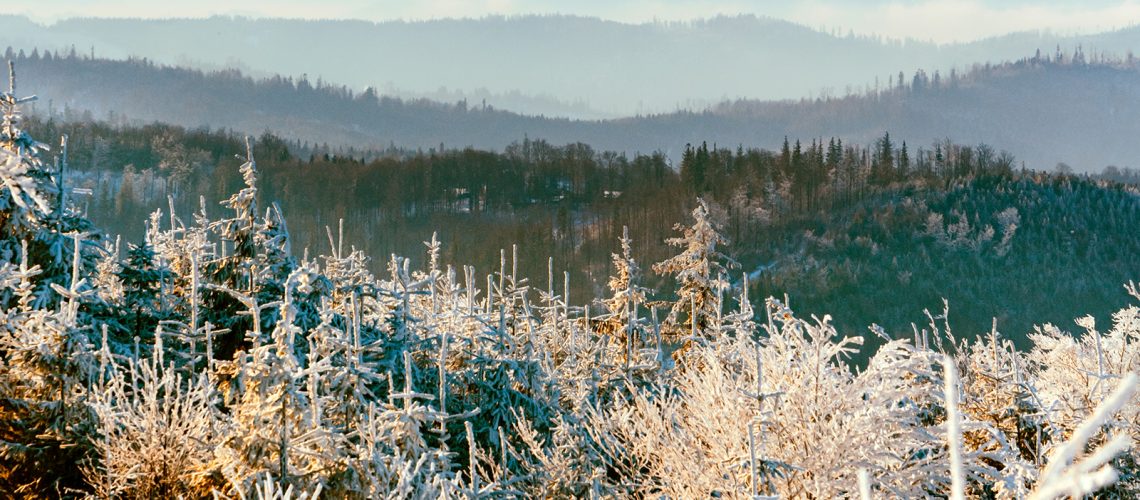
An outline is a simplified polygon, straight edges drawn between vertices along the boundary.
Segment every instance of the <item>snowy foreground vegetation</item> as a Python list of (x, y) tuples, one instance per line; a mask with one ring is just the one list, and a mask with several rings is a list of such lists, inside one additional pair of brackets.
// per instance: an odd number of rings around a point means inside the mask
[(68, 206), (59, 183), (67, 149), (53, 167), (40, 158), (46, 148), (19, 130), (18, 98), (5, 93), (0, 157), (0, 491), (23, 497), (81, 496), (147, 498), (670, 497), (1053, 497), (1094, 493), (1133, 498), (1140, 488), (1134, 442), (1140, 435), (1140, 400), (1135, 395), (1140, 336), (1140, 308), (1121, 309), (1106, 332), (1087, 318), (1078, 337), (1047, 325), (1031, 335), (1032, 349), (1020, 351), (998, 333), (957, 338), (937, 315), (908, 339), (885, 339), (864, 368), (853, 369), (846, 360), (862, 348), (859, 332), (837, 332), (828, 318), (799, 318), (783, 300), (768, 299), (755, 311), (744, 288), (732, 288), (733, 262), (717, 250), (724, 242), (703, 201), (671, 242), (679, 253), (651, 269), (677, 278), (675, 298), (655, 297), (638, 283), (642, 274), (627, 236), (617, 243), (607, 298), (587, 306), (566, 303), (569, 280), (550, 271), (539, 283), (517, 275), (510, 250), (493, 273), (439, 262), (440, 241), (426, 241), (424, 269), (391, 255), (384, 277), (370, 274), (367, 255), (342, 245), (344, 227), (328, 231), (328, 255), (293, 251), (280, 209), (259, 206), (255, 158), (242, 165), (246, 187), (222, 203), (231, 213), (222, 220), (157, 213), (149, 219), (146, 243), (123, 247), (102, 237)]

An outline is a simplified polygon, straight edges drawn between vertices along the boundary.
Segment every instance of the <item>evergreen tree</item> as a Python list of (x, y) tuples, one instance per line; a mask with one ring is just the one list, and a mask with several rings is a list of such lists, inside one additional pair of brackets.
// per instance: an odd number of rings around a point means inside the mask
[[(674, 275), (678, 283), (677, 300), (672, 307), (666, 321), (671, 324), (684, 326), (685, 331), (675, 333), (703, 333), (717, 318), (720, 310), (718, 301), (719, 293), (729, 285), (725, 280), (728, 268), (736, 267), (737, 263), (721, 252), (719, 248), (729, 243), (721, 234), (720, 225), (713, 219), (706, 201), (698, 197), (697, 205), (692, 212), (693, 224), (687, 227), (677, 224), (674, 229), (682, 232), (682, 236), (666, 239), (667, 244), (682, 249), (680, 254), (653, 265), (653, 270), (658, 273)], [(680, 322), (681, 314), (687, 310), (688, 314), (684, 322)]]
[(648, 290), (640, 285), (641, 272), (640, 267), (632, 255), (632, 241), (629, 235), (628, 227), (623, 227), (623, 234), (620, 240), (621, 248), (621, 253), (612, 253), (612, 260), (614, 267), (614, 273), (607, 282), (612, 296), (605, 301), (607, 310), (612, 316), (625, 319), (629, 316), (630, 307), (636, 308), (640, 304), (644, 304)]
[[(58, 177), (54, 179), (38, 155), (48, 147), (32, 139), (20, 126), (20, 105), (35, 98), (16, 98), (14, 66), (9, 62), (10, 91), (0, 94), (3, 122), (0, 126), (0, 325), (0, 435), (0, 491), (36, 497), (80, 485), (79, 463), (88, 450), (84, 439), (91, 423), (84, 405), (85, 385), (91, 374), (88, 344), (91, 325), (90, 311), (98, 302), (84, 277), (93, 262), (91, 252), (86, 252), (83, 231), (90, 231), (90, 223), (64, 206)], [(66, 167), (66, 139), (63, 159), (61, 167)]]
[(37, 307), (33, 280), (40, 272), (39, 266), (30, 267), (26, 247), (19, 266), (0, 265), (0, 292), (12, 292), (15, 300), (10, 307), (0, 306), (0, 381), (0, 491), (17, 492), (28, 497), (48, 497), (66, 489), (82, 486), (80, 466), (88, 451), (87, 442), (93, 423), (85, 406), (88, 395), (86, 385), (94, 372), (89, 347), (90, 319), (80, 313), (81, 304), (90, 301), (91, 292), (78, 272), (74, 272), (71, 283), (66, 289), (56, 285), (53, 292), (64, 296), (56, 309)]
[(22, 118), (21, 104), (33, 101), (36, 97), (16, 98), (14, 65), (9, 61), (10, 91), (0, 94), (0, 107), (3, 113), (3, 122), (0, 126), (0, 260), (13, 263), (24, 258), (23, 251), (31, 252), (29, 259), (32, 265), (41, 267), (36, 280), (42, 284), (37, 292), (37, 304), (44, 305), (51, 300), (50, 292), (45, 281), (55, 277), (66, 257), (57, 227), (53, 227), (53, 195), (57, 194), (49, 173), (39, 157), (40, 152), (49, 150), (47, 146), (31, 138), (19, 125)]
[(624, 358), (627, 364), (633, 360), (633, 351), (637, 348), (636, 341), (640, 336), (640, 329), (638, 318), (638, 307), (645, 304), (648, 289), (640, 286), (641, 269), (632, 255), (632, 241), (629, 236), (628, 227), (623, 227), (623, 234), (620, 240), (621, 253), (612, 253), (614, 272), (607, 283), (612, 295), (604, 303), (609, 315), (607, 322), (609, 333), (623, 340)]
[(906, 142), (904, 141), (901, 146), (898, 156), (898, 176), (903, 179), (907, 179), (910, 174), (910, 159)]
[(206, 276), (211, 285), (205, 296), (205, 305), (210, 314), (207, 319), (215, 324), (230, 329), (230, 336), (219, 345), (218, 354), (224, 358), (244, 345), (257, 345), (265, 341), (259, 336), (273, 327), (278, 311), (271, 309), (258, 313), (256, 318), (237, 315), (239, 311), (250, 314), (247, 307), (240, 303), (235, 293), (242, 294), (262, 305), (269, 303), (283, 293), (285, 279), (296, 265), (290, 251), (288, 231), (278, 205), (272, 204), (266, 211), (264, 217), (258, 217), (258, 175), (251, 141), (246, 139), (246, 160), (239, 169), (245, 186), (221, 204), (234, 212), (230, 218), (211, 223), (209, 228), (220, 236), (229, 254), (206, 265)]
[(879, 185), (885, 185), (890, 183), (895, 178), (894, 163), (894, 146), (890, 138), (889, 131), (876, 144), (875, 158), (873, 159), (872, 182)]
[(159, 308), (158, 296), (161, 289), (161, 283), (168, 278), (168, 271), (156, 265), (154, 249), (146, 241), (139, 245), (130, 245), (126, 261), (116, 275), (122, 284), (124, 306), (129, 310), (132, 317), (130, 323), (131, 337), (145, 337), (152, 332), (162, 314)]
[(681, 169), (681, 179), (685, 186), (692, 191), (698, 193), (704, 192), (707, 189), (710, 175), (710, 157), (707, 143), (703, 143), (698, 148), (691, 148), (687, 145), (685, 153), (683, 155)]

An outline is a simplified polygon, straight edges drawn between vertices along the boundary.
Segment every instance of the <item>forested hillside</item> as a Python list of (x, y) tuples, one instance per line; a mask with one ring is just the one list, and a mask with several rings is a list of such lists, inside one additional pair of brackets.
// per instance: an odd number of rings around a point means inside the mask
[(890, 130), (897, 141), (924, 145), (948, 137), (967, 144), (999, 144), (1034, 169), (1047, 170), (1063, 162), (1078, 172), (1099, 171), (1107, 166), (1135, 167), (1140, 148), (1134, 138), (1140, 135), (1140, 123), (1131, 118), (1140, 114), (1140, 76), (1135, 59), (1107, 59), (1080, 51), (1031, 53), (1017, 62), (977, 66), (969, 71), (942, 74), (923, 71), (893, 72), (888, 86), (847, 96), (787, 101), (732, 101), (701, 112), (688, 111), (601, 121), (583, 121), (518, 115), (473, 102), (445, 103), (400, 100), (312, 78), (274, 77), (256, 80), (232, 70), (210, 73), (158, 65), (146, 60), (110, 61), (73, 53), (43, 53), (13, 49), (11, 55), (21, 67), (25, 83), (52, 97), (36, 106), (37, 114), (76, 117), (88, 112), (95, 118), (117, 122), (126, 119), (165, 122), (190, 127), (211, 126), (259, 136), (268, 129), (279, 136), (304, 143), (363, 149), (475, 148), (498, 151), (526, 138), (558, 144), (582, 142), (600, 150), (647, 154), (658, 151), (677, 161), (686, 143), (778, 147), (785, 136), (808, 138), (834, 137), (866, 145)]
[[(140, 242), (116, 246), (86, 220), (75, 176), (104, 172), (81, 161), (79, 141), (60, 140), (57, 160), (21, 126), (21, 99), (12, 91), (0, 95), (0, 491), (22, 497), (187, 498), (708, 497), (944, 497), (1053, 498), (1091, 494), (1134, 499), (1140, 489), (1137, 464), (1140, 309), (1130, 305), (1115, 312), (1110, 329), (1080, 318), (1081, 336), (1045, 325), (1018, 349), (997, 330), (975, 336), (935, 318), (909, 335), (866, 346), (862, 332), (835, 326), (829, 314), (805, 319), (780, 298), (753, 302), (728, 245), (726, 233), (759, 230), (751, 245), (792, 224), (812, 223), (818, 210), (869, 212), (848, 231), (867, 229), (868, 253), (891, 246), (879, 231), (913, 228), (890, 218), (921, 218), (929, 247), (1009, 257), (1068, 228), (1056, 219), (1095, 211), (1109, 220), (1095, 233), (1118, 244), (1115, 224), (1135, 228), (1135, 194), (1075, 178), (1031, 178), (978, 148), (942, 145), (913, 157), (885, 136), (868, 151), (835, 142), (790, 146), (779, 152), (687, 148), (680, 175), (695, 190), (675, 193), (686, 207), (659, 260), (640, 260), (636, 254), (653, 239), (614, 238), (601, 301), (576, 301), (571, 290), (583, 284), (553, 273), (526, 276), (511, 251), (494, 268), (478, 269), (442, 252), (446, 241), (417, 242), (422, 264), (395, 254), (376, 257), (384, 272), (374, 272), (367, 254), (346, 243), (353, 226), (327, 231), (327, 251), (294, 247), (286, 213), (263, 188), (269, 179), (316, 166), (336, 173), (320, 181), (344, 187), (354, 173), (421, 173), (421, 183), (438, 175), (432, 163), (479, 156), (501, 168), (465, 172), (468, 179), (511, 172), (509, 161), (530, 162), (537, 172), (581, 169), (609, 157), (614, 175), (661, 161), (582, 154), (584, 147), (548, 148), (524, 143), (516, 155), (464, 151), (389, 159), (385, 168), (329, 158), (297, 159), (269, 137), (258, 150), (249, 139), (159, 126), (128, 130), (45, 122), (40, 130), (72, 131), (107, 154), (161, 159), (144, 189), (186, 197), (198, 185), (231, 188), (209, 196), (197, 215), (155, 211)], [(741, 198), (757, 202), (743, 214), (764, 224), (732, 227), (735, 204), (716, 205), (719, 179), (775, 188)], [(513, 216), (509, 203), (480, 194), (469, 197), (468, 216)], [(425, 205), (402, 200), (382, 219), (417, 218), (447, 188), (420, 193)], [(585, 176), (556, 184), (556, 204), (595, 192)], [(927, 190), (926, 208), (885, 209), (874, 201)], [(649, 271), (677, 282), (670, 292), (645, 288)], [(1110, 255), (1074, 239), (1069, 251)], [(1120, 246), (1121, 258), (1133, 260), (1134, 246)], [(1077, 208), (1057, 214), (1055, 198)], [(578, 202), (570, 225), (583, 229)], [(1128, 282), (1130, 300), (1140, 300), (1140, 289)], [(130, 178), (123, 165), (119, 193)], [(650, 221), (630, 220), (643, 233)]]
[[(578, 144), (559, 146), (528, 140), (508, 146), (502, 154), (476, 150), (356, 152), (357, 158), (292, 144), (267, 134), (254, 143), (263, 202), (277, 201), (288, 218), (295, 256), (328, 250), (327, 227), (335, 232), (343, 219), (346, 242), (372, 256), (407, 255), (419, 262), (423, 243), (437, 234), (443, 259), (474, 265), (480, 273), (498, 268), (517, 242), (518, 269), (528, 277), (567, 272), (575, 285), (572, 300), (586, 302), (603, 295), (614, 243), (628, 225), (638, 260), (659, 262), (672, 252), (664, 241), (701, 195), (725, 230), (728, 251), (752, 277), (752, 297), (791, 295), (798, 311), (832, 314), (838, 326), (857, 333), (876, 323), (894, 337), (912, 335), (911, 323), (925, 323), (924, 309), (941, 314), (943, 297), (949, 301), (951, 326), (968, 336), (991, 330), (991, 319), (1021, 346), (1036, 323), (1067, 325), (1078, 315), (1090, 314), (1104, 322), (1126, 299), (1120, 284), (1140, 276), (1139, 241), (1132, 235), (1140, 220), (1140, 199), (1134, 186), (1086, 177), (1022, 171), (1016, 158), (985, 145), (969, 147), (946, 141), (920, 146), (897, 142), (890, 134), (864, 146), (838, 141), (787, 142), (777, 150), (689, 146), (675, 171), (661, 155), (624, 156)], [(141, 128), (35, 120), (27, 127), (43, 137), (69, 132), (70, 184), (93, 191), (76, 197), (101, 227), (124, 236), (122, 247), (142, 240), (150, 212), (169, 209), (168, 196), (183, 221), (202, 210), (214, 218), (221, 210), (212, 201), (241, 188), (238, 165), (245, 144), (231, 133), (156, 125)], [(674, 282), (649, 272), (645, 283), (662, 298), (672, 293)], [(1135, 178), (1135, 171), (1115, 169), (1118, 179)], [(382, 273), (386, 259), (380, 258), (370, 268)]]

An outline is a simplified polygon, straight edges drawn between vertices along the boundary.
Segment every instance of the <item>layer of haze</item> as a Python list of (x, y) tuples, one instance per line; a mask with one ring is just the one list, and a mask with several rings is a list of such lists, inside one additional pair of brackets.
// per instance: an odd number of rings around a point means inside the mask
[(902, 39), (908, 38), (939, 43), (970, 41), (1019, 31), (1050, 30), (1070, 34), (1104, 31), (1126, 27), (1140, 22), (1140, 0), (1094, 0), (1083, 2), (1012, 0), (867, 0), (809, 0), (798, 2), (766, 0), (585, 0), (569, 3), (553, 0), (334, 0), (316, 2), (309, 0), (254, 0), (237, 3), (230, 0), (174, 0), (159, 2), (148, 0), (127, 0), (113, 3), (89, 0), (54, 0), (35, 4), (12, 2), (0, 6), (0, 13), (24, 15), (41, 22), (52, 22), (69, 17), (139, 17), (143, 18), (206, 17), (216, 15), (311, 19), (354, 19), (376, 21), (480, 17), (490, 15), (566, 14), (631, 23), (701, 19), (721, 15), (749, 14), (779, 18), (818, 29)]
[(961, 73), (976, 64), (1001, 63), (1045, 53), (1082, 51), (1089, 58), (1105, 56), (1123, 59), (1140, 49), (1140, 27), (1089, 35), (1068, 36), (1054, 32), (1027, 32), (965, 43), (900, 42), (821, 31), (773, 18), (748, 15), (676, 23), (630, 24), (566, 15), (562, 16), (522, 16), (412, 22), (387, 22), (262, 19), (239, 17), (158, 20), (111, 18), (73, 18), (44, 26), (18, 16), (0, 16), (0, 49), (45, 50), (114, 59), (142, 57), (158, 63), (210, 70), (234, 68), (256, 77), (283, 75), (297, 81), (346, 86), (358, 93), (371, 86), (384, 96), (423, 97), (438, 101), (511, 110), (526, 114), (591, 119), (669, 112), (680, 109), (700, 111), (721, 102), (742, 99), (778, 100), (847, 95), (894, 87), (920, 70), (948, 75), (953, 68)]

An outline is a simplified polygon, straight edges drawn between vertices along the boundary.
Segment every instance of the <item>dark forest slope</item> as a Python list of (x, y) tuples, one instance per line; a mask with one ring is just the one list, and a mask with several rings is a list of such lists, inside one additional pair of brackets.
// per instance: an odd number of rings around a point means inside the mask
[(1140, 194), (1133, 188), (1080, 178), (1036, 175), (958, 179), (927, 185), (912, 185), (889, 190), (836, 214), (785, 226), (779, 235), (760, 244), (758, 252), (770, 259), (771, 267), (755, 279), (761, 295), (789, 293), (801, 310), (831, 314), (839, 323), (856, 329), (876, 321), (894, 336), (910, 336), (912, 321), (921, 328), (928, 323), (920, 312), (925, 308), (935, 315), (942, 314), (942, 297), (949, 301), (951, 325), (962, 335), (971, 336), (988, 331), (993, 317), (999, 330), (1021, 341), (1034, 324), (1053, 323), (1065, 329), (1073, 329), (1071, 305), (1077, 304), (1103, 326), (1126, 299), (1122, 283), (1140, 277), (1140, 240), (1131, 235), (1140, 220)]
[[(700, 195), (707, 199), (731, 243), (727, 249), (752, 276), (753, 297), (789, 295), (798, 311), (831, 314), (846, 331), (862, 332), (871, 322), (883, 325), (891, 335), (910, 335), (910, 322), (924, 323), (923, 308), (939, 313), (945, 297), (951, 305), (951, 325), (963, 336), (988, 331), (993, 317), (1003, 332), (1020, 341), (1035, 323), (1056, 322), (1068, 327), (1073, 317), (1092, 313), (1102, 321), (1126, 299), (1120, 284), (1140, 278), (1140, 239), (1140, 197), (1134, 187), (1076, 176), (1058, 176), (1017, 171), (1015, 158), (985, 147), (965, 147), (944, 141), (931, 150), (907, 149), (885, 137), (867, 147), (833, 142), (789, 145), (788, 150), (694, 148), (684, 153), (680, 172), (669, 168), (661, 155), (624, 156), (595, 150), (584, 144), (556, 146), (536, 140), (511, 145), (504, 153), (470, 150), (388, 155), (365, 162), (319, 151), (299, 157), (280, 139), (265, 135), (255, 142), (264, 202), (279, 201), (288, 217), (295, 252), (327, 250), (326, 229), (345, 219), (347, 242), (373, 256), (404, 255), (419, 261), (433, 233), (438, 233), (443, 261), (472, 264), (482, 274), (499, 268), (502, 250), (518, 244), (520, 273), (545, 278), (550, 257), (557, 277), (569, 271), (577, 301), (585, 302), (603, 292), (623, 225), (630, 226), (635, 256), (645, 269), (672, 254), (664, 241)], [(234, 157), (245, 149), (242, 140), (227, 133), (165, 126), (111, 127), (97, 123), (32, 123), (38, 137), (70, 134), (71, 185), (93, 189), (91, 198), (78, 197), (98, 224), (134, 243), (142, 239), (143, 219), (156, 209), (166, 209), (169, 194), (185, 221), (199, 208), (199, 196), (216, 201), (243, 185)], [(671, 282), (647, 272), (646, 281), (660, 298), (670, 296)], [(205, 207), (212, 216), (223, 212), (212, 202)], [(384, 256), (372, 268), (384, 274)]]

